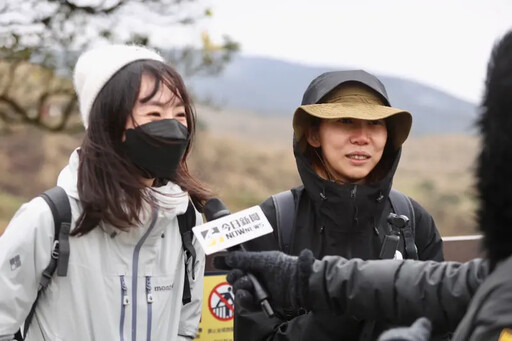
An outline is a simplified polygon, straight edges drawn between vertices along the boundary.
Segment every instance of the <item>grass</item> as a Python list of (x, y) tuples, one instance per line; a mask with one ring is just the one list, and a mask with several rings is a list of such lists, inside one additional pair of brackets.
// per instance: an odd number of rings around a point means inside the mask
[(473, 175), (474, 163), (478, 150), (478, 138), (470, 136), (445, 135), (447, 136), (432, 136), (410, 139), (404, 147), (401, 162), (395, 178), (394, 187), (408, 194), (422, 204), (433, 217), (439, 229), (444, 236), (472, 234), (476, 232), (476, 223), (474, 217), (474, 212), (477, 204), (474, 193), (474, 179)]

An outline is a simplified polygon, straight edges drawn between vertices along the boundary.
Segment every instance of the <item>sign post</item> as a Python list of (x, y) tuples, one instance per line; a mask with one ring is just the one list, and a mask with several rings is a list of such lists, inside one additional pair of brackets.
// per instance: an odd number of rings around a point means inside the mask
[(231, 285), (227, 283), (225, 274), (214, 273), (210, 274), (206, 273), (204, 279), (203, 303), (201, 320), (199, 326), (199, 330), (195, 340), (206, 341), (233, 341), (234, 298), (234, 294)]

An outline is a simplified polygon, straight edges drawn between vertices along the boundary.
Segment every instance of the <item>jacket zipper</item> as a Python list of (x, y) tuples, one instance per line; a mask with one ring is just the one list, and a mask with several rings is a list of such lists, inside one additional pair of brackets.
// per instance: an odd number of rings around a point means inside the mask
[[(353, 212), (352, 227), (354, 229), (358, 227), (358, 207), (356, 202), (357, 190), (357, 185), (354, 185), (350, 193), (350, 197), (352, 201), (353, 208)], [(352, 249), (353, 247), (352, 243), (348, 243), (347, 246), (347, 256), (348, 258), (352, 258)]]
[(124, 275), (120, 275), (121, 295), (121, 304), (120, 325), (120, 341), (124, 341), (124, 323), (125, 319), (126, 307), (130, 303), (130, 299), (127, 293), (127, 288)]
[[(326, 220), (322, 217), (321, 221), (320, 232), (320, 252), (319, 254), (321, 258), (324, 254), (325, 236), (325, 229), (324, 220)], [(322, 192), (320, 192), (320, 196), (322, 200), (321, 202), (321, 206), (327, 199), (327, 197), (325, 194), (325, 187), (324, 189), (323, 187)]]
[(354, 185), (350, 193), (350, 196), (353, 202), (354, 211), (353, 220), (353, 225), (357, 226), (358, 224), (358, 207), (356, 204), (357, 186), (358, 185)]
[(152, 310), (153, 296), (151, 290), (151, 278), (150, 276), (146, 276), (146, 291), (147, 311), (147, 341), (151, 341), (152, 323)]
[(138, 268), (138, 264), (140, 252), (142, 246), (153, 229), (157, 220), (158, 210), (154, 209), (152, 213), (152, 221), (148, 229), (136, 245), (133, 253), (132, 266), (132, 300), (134, 303), (132, 309), (132, 321), (131, 330), (132, 334), (131, 340), (136, 341), (137, 337), (137, 300)]
[(357, 192), (357, 185), (354, 185), (351, 191), (350, 196), (353, 199), (355, 199)]

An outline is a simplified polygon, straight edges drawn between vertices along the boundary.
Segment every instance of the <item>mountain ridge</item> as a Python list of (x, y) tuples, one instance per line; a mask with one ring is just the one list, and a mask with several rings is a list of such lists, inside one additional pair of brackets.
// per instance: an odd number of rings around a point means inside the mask
[[(187, 82), (193, 93), (201, 100), (220, 107), (253, 112), (261, 116), (270, 116), (291, 117), (296, 107), (300, 105), (303, 93), (311, 81), (323, 72), (344, 69), (322, 66), (310, 66), (271, 58), (244, 56), (238, 55), (228, 64), (220, 75), (210, 77), (206, 76), (197, 76), (189, 78)], [(414, 117), (412, 135), (448, 134), (453, 133), (473, 134), (477, 110), (477, 106), (473, 103), (459, 98), (434, 87), (401, 77), (375, 74), (385, 85), (392, 105), (401, 109), (408, 110)]]

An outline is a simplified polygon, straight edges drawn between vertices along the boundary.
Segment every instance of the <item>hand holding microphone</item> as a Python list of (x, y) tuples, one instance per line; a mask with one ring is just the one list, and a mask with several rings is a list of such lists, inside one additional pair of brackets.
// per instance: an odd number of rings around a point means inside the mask
[(254, 274), (267, 289), (271, 300), (274, 306), (289, 311), (296, 311), (302, 308), (309, 310), (308, 292), (309, 290), (309, 280), (312, 270), (312, 265), (315, 260), (311, 251), (306, 249), (302, 251), (299, 257), (291, 256), (278, 251), (252, 252), (243, 252), (237, 251), (229, 253), (224, 260), (227, 266), (232, 269), (228, 274), (227, 279), (233, 286), (235, 292), (240, 291), (248, 296), (253, 289), (252, 284), (247, 278), (247, 274)]
[[(237, 272), (236, 279), (242, 279), (243, 287), (237, 286), (233, 286), (235, 293), (240, 290), (238, 294), (241, 301), (248, 303), (257, 302), (269, 318), (274, 316), (274, 312), (268, 301), (268, 294), (258, 281), (254, 275), (250, 273), (246, 274), (236, 270), (232, 270), (228, 275), (228, 281), (231, 285), (235, 282), (229, 278), (231, 273)], [(221, 200), (217, 198), (212, 198), (204, 205), (204, 212), (207, 222), (228, 216), (231, 214), (229, 210)], [(217, 268), (229, 270), (233, 269), (226, 264), (223, 257), (216, 257), (214, 260), (214, 264)], [(243, 246), (240, 244), (227, 248), (229, 252), (243, 253)], [(254, 297), (249, 293), (254, 292)]]

